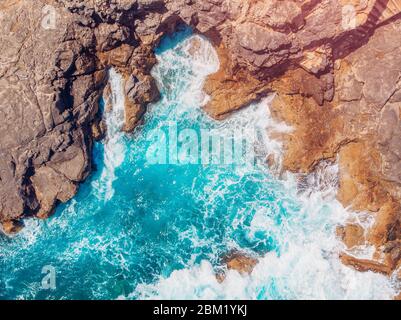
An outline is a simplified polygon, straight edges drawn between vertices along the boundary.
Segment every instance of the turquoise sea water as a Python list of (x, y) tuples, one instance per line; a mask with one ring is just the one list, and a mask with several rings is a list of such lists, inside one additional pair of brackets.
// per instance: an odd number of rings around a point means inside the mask
[[(253, 158), (263, 159), (268, 151), (277, 150), (277, 144), (265, 138), (256, 139), (252, 134), (241, 136), (245, 129), (259, 128), (262, 134), (274, 124), (269, 122), (267, 101), (253, 105), (223, 121), (212, 120), (200, 108), (207, 98), (202, 91), (202, 83), (207, 75), (217, 70), (218, 64), (216, 53), (207, 41), (191, 34), (190, 30), (183, 30), (172, 37), (164, 39), (157, 51), (159, 63), (153, 71), (162, 93), (161, 101), (151, 106), (143, 125), (132, 135), (123, 134), (120, 129), (123, 122), (123, 101), (120, 77), (115, 71), (110, 72), (113, 110), (105, 113), (108, 129), (107, 138), (94, 146), (96, 170), (81, 187), (76, 197), (58, 208), (55, 216), (45, 221), (29, 220), (22, 233), (12, 238), (0, 237), (0, 299), (55, 299), (222, 298), (277, 299), (308, 298), (389, 298), (393, 292), (387, 280), (379, 275), (356, 273), (340, 265), (337, 256), (341, 245), (334, 237), (336, 224), (344, 218), (345, 212), (334, 199), (335, 167), (325, 168), (327, 183), (322, 183), (318, 176), (310, 178), (311, 193), (299, 193), (290, 177), (282, 181), (272, 174), (264, 163)], [(150, 150), (171, 150), (172, 142), (167, 130), (176, 125), (178, 133), (191, 128), (200, 137), (201, 130), (212, 129), (219, 135), (233, 140), (235, 145), (247, 145), (245, 160), (240, 163), (228, 164), (219, 163), (203, 164), (179, 151), (177, 164), (153, 164), (149, 162)], [(223, 255), (234, 249), (260, 256), (260, 262), (251, 276), (242, 276), (233, 271), (228, 272), (226, 280), (220, 284), (214, 276)], [(55, 269), (55, 289), (47, 289), (42, 287), (42, 269), (47, 266)], [(152, 139), (154, 130), (165, 131), (168, 141)], [(182, 164), (190, 158), (190, 164)], [(178, 142), (179, 147), (187, 142)], [(212, 155), (221, 154), (213, 150)]]

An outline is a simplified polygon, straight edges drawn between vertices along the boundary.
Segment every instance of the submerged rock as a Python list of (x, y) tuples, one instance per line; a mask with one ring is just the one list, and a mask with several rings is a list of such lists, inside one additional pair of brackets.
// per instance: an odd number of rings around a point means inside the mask
[(11, 221), (6, 221), (2, 223), (2, 228), (5, 234), (10, 235), (16, 234), (17, 233), (23, 229), (24, 225), (22, 221), (16, 220), (9, 220)]
[[(258, 263), (258, 259), (247, 254), (236, 250), (229, 253), (222, 258), (222, 262), (228, 270), (234, 270), (238, 272), (243, 275), (247, 274), (251, 274), (254, 268)], [(224, 272), (220, 272), (216, 274), (216, 277), (219, 282), (223, 282), (226, 276)]]
[(236, 254), (229, 257), (227, 257), (226, 264), (228, 269), (231, 270), (235, 270), (243, 274), (249, 274), (251, 273), (258, 262), (258, 260), (252, 257), (244, 255), (238, 254)]

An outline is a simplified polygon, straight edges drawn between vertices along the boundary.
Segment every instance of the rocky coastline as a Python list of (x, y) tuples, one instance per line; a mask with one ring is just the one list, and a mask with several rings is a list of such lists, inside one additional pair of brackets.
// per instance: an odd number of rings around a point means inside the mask
[[(291, 133), (277, 136), (284, 144), (283, 170), (306, 174), (311, 172), (323, 161), (338, 161), (340, 170), (338, 200), (345, 206), (357, 212), (367, 212), (375, 222), (365, 229), (357, 220), (338, 227), (338, 236), (342, 238), (348, 250), (340, 256), (342, 262), (360, 271), (372, 271), (401, 277), (401, 50), (401, 1), (397, 0), (296, 0), (292, 1), (234, 0), (38, 0), (5, 0), (0, 3), (1, 48), (5, 48), (0, 58), (0, 221), (6, 233), (18, 232), (25, 217), (47, 218), (59, 203), (70, 200), (91, 171), (91, 154), (93, 139), (100, 139), (104, 130), (98, 103), (107, 85), (107, 70), (114, 66), (124, 75), (126, 99), (124, 130), (131, 132), (140, 122), (148, 104), (158, 99), (159, 93), (150, 72), (156, 61), (153, 50), (164, 35), (173, 32), (180, 24), (186, 24), (212, 41), (219, 55), (221, 69), (206, 80), (205, 90), (212, 98), (204, 110), (218, 120), (270, 93), (276, 93), (270, 109), (274, 118), (295, 128)], [(352, 249), (363, 244), (373, 245), (376, 251), (371, 259), (362, 259), (352, 256)]]

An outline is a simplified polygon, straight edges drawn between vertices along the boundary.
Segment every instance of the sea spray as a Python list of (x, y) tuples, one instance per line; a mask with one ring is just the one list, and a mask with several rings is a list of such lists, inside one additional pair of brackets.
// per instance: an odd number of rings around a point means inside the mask
[(109, 77), (110, 96), (104, 96), (102, 103), (106, 101), (108, 105), (104, 111), (104, 119), (107, 129), (105, 138), (103, 142), (104, 150), (103, 148), (104, 155), (103, 159), (104, 163), (100, 180), (93, 183), (94, 188), (99, 188), (99, 192), (98, 195), (106, 201), (110, 200), (113, 196), (114, 192), (112, 185), (116, 178), (115, 174), (115, 170), (123, 163), (125, 155), (125, 148), (123, 128), (124, 122), (125, 98), (123, 87), (123, 81), (122, 77), (115, 69), (111, 68), (108, 73)]
[(189, 268), (175, 271), (168, 278), (161, 278), (154, 284), (141, 285), (129, 296), (144, 299), (150, 298), (169, 299), (331, 299), (376, 299), (391, 298), (394, 293), (387, 278), (370, 272), (361, 273), (342, 265), (338, 258), (338, 253), (344, 246), (335, 236), (335, 226), (347, 217), (347, 212), (335, 199), (337, 165), (326, 165), (310, 177), (310, 186), (300, 194), (298, 190), (295, 175), (287, 174), (287, 192), (299, 199), (301, 208), (296, 215), (290, 215), (278, 225), (260, 207), (254, 216), (250, 225), (251, 232), (271, 230), (278, 234), (277, 240), (281, 249), (279, 253), (275, 251), (269, 252), (260, 258), (258, 263), (251, 275), (242, 275), (235, 271), (228, 270), (224, 281), (220, 283), (216, 277), (216, 268), (210, 262), (205, 260)]

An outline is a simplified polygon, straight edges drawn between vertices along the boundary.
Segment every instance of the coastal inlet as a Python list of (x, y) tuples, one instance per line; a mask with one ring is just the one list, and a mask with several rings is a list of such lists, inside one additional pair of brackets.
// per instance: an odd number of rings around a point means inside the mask
[[(0, 299), (146, 299), (153, 298), (176, 299), (239, 299), (368, 299), (391, 298), (395, 292), (386, 277), (371, 273), (359, 273), (342, 265), (337, 256), (343, 245), (335, 236), (335, 228), (346, 216), (345, 210), (335, 199), (337, 165), (329, 165), (323, 168), (324, 183), (313, 183), (300, 193), (295, 177), (289, 174), (278, 178), (261, 159), (271, 153), (280, 154), (280, 145), (268, 138), (269, 127), (276, 126), (269, 116), (269, 99), (253, 104), (221, 121), (211, 119), (201, 108), (208, 98), (202, 90), (204, 79), (219, 68), (218, 56), (209, 42), (185, 29), (163, 40), (156, 51), (158, 63), (152, 71), (161, 92), (161, 100), (150, 106), (143, 123), (132, 135), (121, 131), (124, 120), (122, 78), (115, 70), (110, 70), (109, 77), (111, 90), (110, 107), (103, 110), (108, 132), (103, 141), (96, 143), (93, 150), (96, 169), (72, 200), (58, 207), (56, 215), (47, 220), (26, 220), (26, 227), (16, 237), (0, 239)], [(249, 161), (228, 163), (180, 162), (189, 153), (177, 154), (178, 163), (151, 164), (148, 160), (149, 148), (162, 149), (166, 146), (164, 139), (148, 140), (149, 133), (167, 128), (173, 122), (179, 133), (188, 128), (200, 135), (203, 130), (213, 130), (229, 140), (234, 149), (237, 143), (245, 146)], [(256, 259), (250, 274), (227, 268), (221, 259), (231, 252), (240, 252)], [(53, 266), (56, 287), (43, 288), (43, 266)], [(246, 135), (256, 128), (266, 136)], [(245, 132), (238, 137), (231, 132)], [(178, 148), (185, 141), (178, 141)]]

